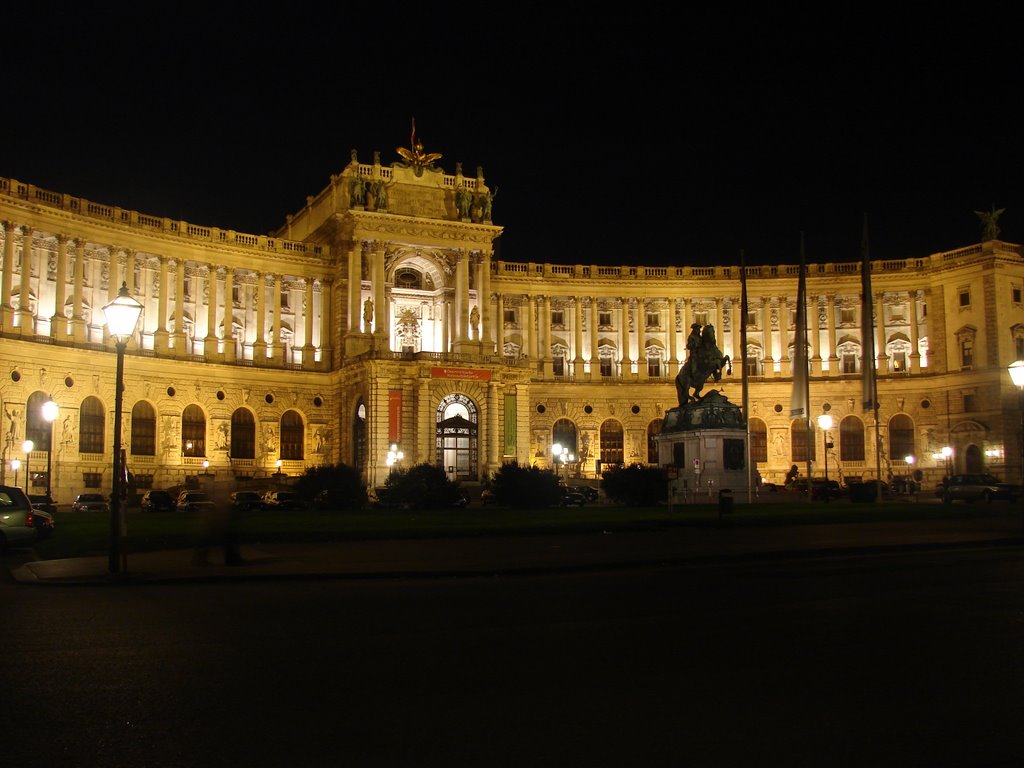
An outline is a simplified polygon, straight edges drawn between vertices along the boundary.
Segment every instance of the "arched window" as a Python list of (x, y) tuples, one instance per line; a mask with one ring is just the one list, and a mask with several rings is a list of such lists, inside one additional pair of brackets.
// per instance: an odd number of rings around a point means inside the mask
[(751, 461), (755, 463), (768, 461), (768, 447), (767, 426), (765, 422), (758, 418), (749, 418), (749, 432)]
[(622, 464), (624, 459), (624, 436), (622, 424), (613, 418), (602, 423), (600, 430), (601, 460), (603, 468)]
[(360, 400), (357, 404), (352, 424), (352, 447), (353, 467), (362, 468), (366, 467), (368, 455), (367, 446), (367, 411), (365, 405)]
[(97, 397), (89, 396), (82, 403), (80, 413), (79, 436), (79, 453), (104, 454), (104, 445), (105, 417), (103, 404)]
[(865, 461), (865, 439), (863, 422), (858, 416), (850, 415), (843, 418), (840, 424), (840, 461)]
[(552, 444), (557, 444), (569, 450), (567, 452), (578, 458), (579, 454), (577, 442), (577, 434), (576, 425), (571, 420), (563, 418), (555, 422), (552, 429)]
[(51, 424), (44, 419), (42, 413), (43, 405), (51, 399), (45, 392), (38, 391), (29, 396), (26, 406), (26, 438), (32, 440), (37, 451), (48, 451), (51, 437)]
[(156, 415), (153, 407), (148, 401), (139, 401), (133, 406), (131, 414), (131, 454), (142, 456), (153, 456), (156, 452)]
[(199, 405), (191, 404), (185, 408), (182, 417), (181, 442), (182, 457), (205, 457), (206, 417)]
[(662, 420), (656, 419), (649, 423), (647, 430), (648, 463), (656, 466), (660, 464), (658, 443), (655, 437), (660, 434), (662, 425)]
[(913, 421), (905, 414), (896, 414), (889, 422), (889, 459), (902, 461), (906, 455), (916, 456)]
[(815, 442), (813, 437), (808, 444), (808, 424), (806, 420), (800, 419), (796, 419), (791, 422), (791, 460), (795, 463), (807, 462), (808, 460), (815, 461)]
[(301, 416), (296, 410), (288, 410), (282, 415), (280, 423), (280, 458), (284, 460), (302, 460), (304, 456), (304, 424)]
[(456, 479), (477, 479), (478, 429), (478, 411), (475, 403), (463, 394), (452, 394), (442, 400), (436, 413), (437, 424), (436, 431), (436, 447), (437, 461), (445, 472), (454, 472)]
[(232, 413), (231, 422), (230, 455), (231, 459), (255, 459), (255, 421), (253, 413), (246, 408), (238, 408)]

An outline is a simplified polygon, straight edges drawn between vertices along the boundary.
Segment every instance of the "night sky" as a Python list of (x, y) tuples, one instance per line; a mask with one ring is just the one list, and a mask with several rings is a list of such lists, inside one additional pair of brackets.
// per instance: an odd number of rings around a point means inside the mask
[(565, 11), (497, 3), (349, 13), (299, 4), (260, 12), (175, 4), (5, 10), (5, 83), (0, 136), (0, 176), (146, 213), (262, 235), (277, 228), (348, 163), (351, 148), (368, 163), (377, 149), (386, 165), (399, 159), (394, 147), (408, 146), (412, 118), (427, 151), (443, 153), (438, 165), (453, 174), (457, 160), (469, 176), (481, 165), (495, 196), (494, 222), (505, 228), (498, 254), (504, 260), (587, 264), (700, 265), (737, 262), (742, 248), (750, 264), (794, 262), (803, 230), (808, 261), (844, 261), (858, 258), (863, 216), (868, 215), (873, 258), (915, 257), (977, 243), (982, 229), (976, 211), (1002, 207), (1001, 240), (1024, 240), (1021, 127), (1021, 54), (1011, 21), (996, 14), (936, 21), (893, 10), (874, 16), (835, 5), (795, 16), (779, 11), (616, 11), (600, 16), (586, 3)]

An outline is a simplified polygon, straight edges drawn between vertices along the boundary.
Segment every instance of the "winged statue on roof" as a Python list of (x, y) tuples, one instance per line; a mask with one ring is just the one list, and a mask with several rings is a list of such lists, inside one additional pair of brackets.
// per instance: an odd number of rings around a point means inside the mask
[(413, 168), (417, 176), (421, 175), (424, 168), (431, 168), (436, 161), (442, 158), (442, 153), (430, 153), (424, 152), (424, 146), (422, 142), (416, 138), (415, 120), (413, 117), (410, 144), (410, 148), (398, 147), (396, 149), (397, 153)]

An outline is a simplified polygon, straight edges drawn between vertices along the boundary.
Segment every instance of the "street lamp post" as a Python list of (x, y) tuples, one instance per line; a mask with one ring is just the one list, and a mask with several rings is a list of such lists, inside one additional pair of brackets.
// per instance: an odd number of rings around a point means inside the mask
[(1024, 484), (1024, 360), (1019, 360), (1012, 363), (1008, 366), (1008, 371), (1014, 385), (1018, 387), (1019, 394), (1018, 401), (1020, 416), (1021, 475), (1021, 483)]
[(833, 425), (833, 418), (830, 414), (824, 413), (817, 417), (817, 421), (819, 428), (823, 430), (824, 444), (824, 476), (825, 480), (824, 499), (827, 504), (830, 500), (830, 490), (828, 480), (828, 451), (832, 446), (830, 439), (829, 431)]
[(47, 449), (47, 460), (46, 491), (48, 499), (52, 502), (52, 483), (51, 479), (52, 465), (52, 459), (54, 440), (54, 425), (59, 413), (59, 406), (51, 399), (42, 405), (42, 414), (45, 421), (49, 424), (50, 428)]
[(116, 298), (102, 308), (110, 335), (115, 341), (116, 354), (115, 401), (115, 411), (113, 445), (113, 477), (112, 481), (110, 546), (108, 569), (113, 575), (121, 571), (120, 541), (124, 525), (124, 510), (122, 504), (123, 481), (122, 476), (123, 471), (121, 447), (122, 411), (123, 402), (124, 354), (127, 342), (134, 332), (144, 307), (128, 293), (127, 282), (123, 282)]
[(14, 473), (14, 486), (17, 487), (18, 485), (18, 472), (20, 468), (21, 464), (20, 459), (12, 459), (10, 463), (11, 468)]
[(945, 475), (947, 482), (950, 475), (950, 465), (953, 449), (949, 446), (944, 446), (941, 450), (941, 454), (945, 462)]
[(563, 474), (564, 480), (567, 484), (567, 464), (573, 462), (575, 459), (574, 455), (570, 452), (568, 447), (556, 443), (552, 445), (552, 453), (555, 464), (555, 470), (557, 474), (557, 462), (561, 461), (563, 468)]
[(34, 450), (35, 446), (33, 441), (27, 438), (22, 445), (22, 449), (25, 454), (25, 492), (27, 496), (29, 492), (30, 472), (30, 453)]
[(404, 452), (402, 451), (397, 443), (391, 443), (386, 456), (386, 464), (389, 468), (389, 474), (391, 474), (395, 471), (396, 465), (399, 465), (404, 458)]
[(912, 469), (916, 460), (913, 455), (906, 455), (904, 459), (907, 466), (907, 493), (912, 495), (914, 487), (914, 482), (912, 476)]

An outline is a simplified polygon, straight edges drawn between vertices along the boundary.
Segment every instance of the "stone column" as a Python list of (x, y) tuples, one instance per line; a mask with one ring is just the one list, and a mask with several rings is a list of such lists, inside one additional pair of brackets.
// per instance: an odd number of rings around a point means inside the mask
[(347, 300), (349, 312), (348, 326), (346, 336), (359, 333), (361, 328), (362, 298), (361, 273), (361, 250), (357, 245), (349, 250), (348, 265), (348, 293)]
[(746, 318), (741, 318), (741, 302), (739, 298), (733, 298), (730, 300), (731, 310), (731, 327), (730, 331), (731, 339), (731, 347), (730, 360), (733, 365), (739, 364), (741, 371), (745, 355), (745, 350), (741, 350), (741, 327), (746, 323)]
[(492, 474), (497, 471), (501, 464), (501, 456), (499, 446), (499, 428), (503, 407), (503, 397), (498, 382), (492, 379), (488, 382), (487, 403), (487, 432), (485, 470), (486, 474)]
[(22, 244), (21, 275), (18, 314), (19, 334), (24, 337), (34, 335), (35, 330), (31, 306), (31, 289), (30, 285), (32, 258), (32, 240), (33, 230), (27, 225), (22, 226)]
[(763, 367), (762, 374), (767, 377), (774, 376), (774, 360), (771, 315), (771, 301), (770, 297), (762, 297), (763, 325), (762, 337), (763, 345)]
[(779, 373), (780, 376), (784, 376), (792, 372), (788, 348), (789, 344), (790, 313), (788, 300), (788, 296), (783, 295), (779, 299), (779, 309), (778, 313), (779, 321), (779, 335), (781, 363)]
[(285, 350), (281, 338), (282, 292), (284, 288), (284, 276), (267, 273), (267, 279), (272, 299), (272, 320), (269, 346), (271, 358), (275, 365), (283, 366), (285, 362)]
[(257, 272), (255, 276), (255, 308), (256, 330), (253, 345), (253, 362), (258, 365), (265, 365), (267, 361), (267, 352), (266, 331), (265, 286), (263, 273)]
[(677, 300), (671, 297), (668, 301), (668, 317), (669, 369), (668, 373), (673, 376), (678, 372), (678, 335), (676, 323), (676, 316)]
[(638, 375), (641, 380), (648, 380), (646, 345), (646, 300), (642, 297), (637, 299), (637, 340), (638, 350), (637, 355)]
[(632, 378), (632, 363), (631, 352), (629, 342), (629, 325), (631, 309), (629, 297), (620, 297), (621, 309), (621, 315), (620, 342), (621, 350), (620, 375), (622, 379)]
[[(107, 278), (107, 302), (113, 302), (117, 297), (122, 284), (119, 255), (116, 246), (111, 245), (108, 249), (109, 255), (107, 266), (108, 271)], [(109, 348), (113, 348), (115, 344), (109, 333), (105, 322), (102, 322), (102, 336), (104, 345)], [(95, 314), (94, 312), (94, 326), (95, 324)], [(101, 314), (100, 319), (103, 319)]]
[[(683, 303), (682, 334), (684, 340), (688, 338), (693, 316), (692, 311), (692, 298), (685, 298)], [(688, 356), (688, 352), (685, 348), (679, 358), (680, 362), (685, 362)]]
[(84, 301), (83, 296), (85, 261), (85, 241), (78, 237), (76, 241), (73, 275), (73, 308), (71, 322), (72, 336), (76, 344), (86, 341), (86, 328), (84, 320), (83, 305)]
[(599, 314), (599, 300), (595, 297), (591, 297), (590, 302), (590, 342), (591, 346), (590, 365), (590, 375), (592, 380), (596, 380), (600, 378), (600, 354), (599, 345), (600, 337)]
[(889, 360), (886, 349), (886, 337), (884, 303), (884, 292), (879, 292), (875, 294), (876, 308), (875, 324), (876, 330), (876, 347), (877, 371), (884, 374), (889, 372), (888, 361)]
[(822, 362), (820, 344), (821, 331), (820, 326), (820, 300), (818, 296), (812, 296), (810, 299), (810, 305), (808, 309), (808, 324), (812, 333), (812, 375), (816, 376), (820, 376), (822, 372)]
[(375, 343), (379, 349), (386, 350), (390, 348), (389, 342), (390, 332), (390, 315), (385, 292), (385, 246), (383, 242), (378, 242), (372, 253), (372, 289), (374, 300), (374, 325), (373, 334), (376, 339)]
[(234, 290), (233, 281), (234, 269), (228, 266), (225, 270), (224, 285), (224, 314), (223, 327), (224, 359), (228, 362), (234, 362), (237, 358), (236, 341), (234, 337)]
[(921, 372), (921, 356), (919, 352), (919, 338), (918, 305), (918, 290), (911, 290), (909, 293), (909, 315), (911, 352), (910, 356), (911, 374), (917, 374)]
[(56, 235), (57, 243), (57, 259), (55, 281), (55, 290), (54, 309), (50, 324), (50, 334), (51, 338), (63, 340), (67, 337), (67, 319), (65, 313), (68, 252), (68, 236), (63, 234)]
[(304, 369), (315, 369), (315, 348), (313, 340), (314, 301), (313, 278), (306, 276), (305, 281), (304, 304), (303, 318), (304, 322), (304, 342), (302, 356), (302, 365)]
[(14, 254), (14, 239), (15, 223), (6, 219), (3, 223), (5, 235), (4, 260), (2, 274), (2, 282), (0, 282), (0, 327), (8, 333), (13, 327), (13, 321), (14, 313), (12, 301), (13, 275), (15, 259)]
[(532, 294), (527, 296), (527, 322), (530, 350), (530, 358), (537, 362), (539, 357), (538, 350), (538, 337), (539, 331), (537, 327), (536, 316), (536, 299)]
[(495, 331), (495, 353), (500, 357), (505, 356), (504, 347), (505, 338), (504, 335), (504, 298), (503, 294), (497, 294), (496, 299), (497, 305), (496, 310), (497, 314), (494, 325)]
[(217, 289), (218, 283), (216, 266), (210, 262), (207, 266), (207, 327), (204, 342), (204, 357), (209, 360), (214, 359), (219, 359), (218, 340), (216, 333), (216, 320), (218, 304)]
[(545, 295), (542, 304), (542, 309), (543, 315), (539, 320), (539, 333), (543, 333), (543, 341), (541, 355), (543, 362), (543, 378), (548, 379), (553, 377), (552, 339), (551, 316), (551, 299), (549, 295)]
[(582, 378), (584, 369), (583, 344), (583, 301), (581, 297), (575, 296), (573, 300), (574, 310), (574, 343), (575, 351), (573, 362), (574, 377), (578, 380)]
[(178, 357), (184, 356), (188, 353), (186, 349), (183, 318), (184, 320), (184, 313), (186, 265), (183, 259), (177, 259), (176, 264), (176, 285), (174, 325), (172, 337), (173, 345), (173, 354)]
[(839, 363), (836, 347), (836, 326), (835, 317), (836, 313), (835, 306), (835, 294), (828, 294), (826, 297), (826, 316), (828, 333), (829, 365), (829, 376), (840, 376)]

